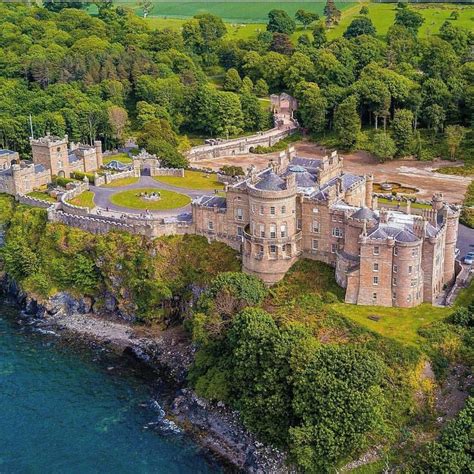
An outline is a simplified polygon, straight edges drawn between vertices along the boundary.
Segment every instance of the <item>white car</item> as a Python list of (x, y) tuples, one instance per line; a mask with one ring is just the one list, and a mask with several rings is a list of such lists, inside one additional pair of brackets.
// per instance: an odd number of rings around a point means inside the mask
[(464, 263), (470, 265), (474, 263), (474, 252), (469, 252), (464, 258)]

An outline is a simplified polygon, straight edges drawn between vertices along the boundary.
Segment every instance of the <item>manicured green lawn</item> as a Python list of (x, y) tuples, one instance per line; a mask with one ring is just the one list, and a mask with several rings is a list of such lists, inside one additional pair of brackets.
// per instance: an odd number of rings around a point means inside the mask
[(27, 196), (31, 197), (45, 201), (52, 202), (56, 202), (56, 199), (52, 197), (48, 194), (44, 192), (38, 191), (35, 191), (28, 193)]
[(94, 193), (91, 191), (85, 191), (79, 195), (68, 202), (71, 204), (82, 207), (86, 207), (90, 209), (94, 208), (95, 207), (94, 198)]
[[(406, 201), (392, 201), (386, 198), (378, 198), (378, 203), (381, 204), (387, 204), (396, 207), (399, 203), (402, 208), (407, 206), (406, 205)], [(416, 203), (411, 203), (411, 208), (424, 209), (428, 209), (433, 207), (427, 204), (415, 202)]]
[(197, 190), (202, 189), (212, 190), (217, 189), (221, 190), (224, 189), (224, 185), (218, 182), (216, 174), (207, 174), (202, 172), (186, 170), (184, 177), (165, 176), (155, 177), (156, 181), (182, 188), (193, 189)]
[(106, 165), (112, 161), (118, 161), (124, 164), (132, 164), (133, 161), (132, 158), (125, 153), (119, 153), (115, 155), (112, 155), (104, 156), (103, 160), (103, 164)]
[[(190, 203), (190, 199), (188, 196), (175, 192), (164, 190), (159, 190), (155, 188), (140, 188), (119, 192), (111, 196), (110, 201), (114, 204), (126, 208), (156, 210), (163, 210), (183, 207)], [(161, 199), (156, 201), (144, 199), (138, 195), (145, 192), (149, 194), (159, 192), (161, 195)]]
[(129, 178), (124, 178), (113, 181), (111, 183), (103, 185), (103, 187), (111, 187), (113, 188), (126, 186), (137, 183), (140, 179), (136, 177), (127, 177)]
[[(429, 324), (443, 319), (449, 315), (453, 310), (452, 308), (434, 307), (428, 304), (423, 304), (414, 308), (400, 308), (369, 306), (361, 306), (342, 303), (337, 303), (332, 305), (333, 308), (348, 318), (375, 332), (408, 345), (416, 345), (425, 339), (417, 333), (418, 329)], [(381, 318), (378, 321), (370, 320), (368, 316), (376, 316)]]

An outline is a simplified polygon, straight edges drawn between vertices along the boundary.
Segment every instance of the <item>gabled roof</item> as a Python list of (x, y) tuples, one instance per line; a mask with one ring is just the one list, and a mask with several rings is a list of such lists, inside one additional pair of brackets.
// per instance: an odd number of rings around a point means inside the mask
[(214, 196), (204, 195), (195, 199), (193, 202), (200, 205), (200, 206), (212, 208), (215, 207), (222, 208), (226, 208), (227, 206), (226, 202), (226, 198), (218, 196)]
[(419, 240), (414, 234), (406, 229), (401, 231), (396, 235), (395, 240), (399, 242), (407, 243), (411, 242), (415, 242)]

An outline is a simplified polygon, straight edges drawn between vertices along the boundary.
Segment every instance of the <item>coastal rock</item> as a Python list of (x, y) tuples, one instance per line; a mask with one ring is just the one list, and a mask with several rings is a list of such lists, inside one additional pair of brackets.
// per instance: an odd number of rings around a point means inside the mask
[(59, 292), (47, 300), (45, 304), (46, 311), (50, 314), (54, 315), (61, 311), (62, 311), (66, 314), (72, 315), (76, 312), (79, 312), (79, 301), (66, 292)]

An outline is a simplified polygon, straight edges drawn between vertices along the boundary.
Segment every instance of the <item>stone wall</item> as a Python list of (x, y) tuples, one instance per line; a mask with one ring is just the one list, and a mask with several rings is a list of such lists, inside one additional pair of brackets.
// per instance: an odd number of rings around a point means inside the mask
[(229, 156), (249, 153), (251, 149), (260, 146), (271, 146), (290, 135), (296, 132), (299, 128), (294, 124), (285, 129), (281, 129), (276, 128), (257, 134), (248, 137), (244, 137), (236, 139), (223, 141), (215, 145), (206, 145), (194, 147), (186, 154), (188, 160), (192, 163), (200, 160), (216, 158), (222, 156)]
[(104, 181), (102, 184), (98, 184), (98, 180), (96, 178), (95, 182), (95, 185), (98, 186), (105, 184), (108, 184), (120, 179), (131, 178), (135, 177), (135, 173), (133, 169), (132, 169), (130, 170), (129, 170), (117, 173), (106, 173), (104, 177), (103, 175)]
[(153, 170), (150, 171), (154, 171), (153, 172), (152, 176), (169, 176), (180, 177), (184, 177), (184, 169), (180, 168), (179, 169), (173, 168), (157, 168)]
[(33, 197), (25, 195), (21, 195), (17, 194), (14, 199), (19, 203), (31, 206), (38, 207), (45, 209), (49, 208), (56, 205), (56, 203), (43, 200)]
[(67, 202), (71, 200), (79, 195), (83, 192), (89, 190), (89, 182), (80, 182), (77, 186), (61, 195), (60, 200), (60, 208), (69, 214), (83, 216), (89, 215), (89, 210), (87, 207), (77, 206)]

